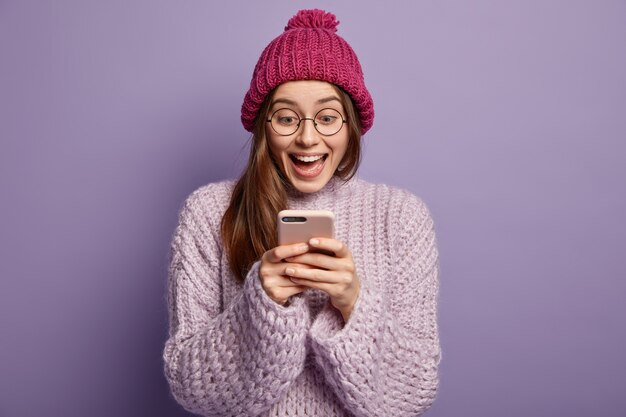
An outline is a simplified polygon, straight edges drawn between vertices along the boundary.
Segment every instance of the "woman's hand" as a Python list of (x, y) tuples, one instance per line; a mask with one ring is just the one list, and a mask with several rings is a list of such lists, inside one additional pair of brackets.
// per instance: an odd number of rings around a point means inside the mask
[[(294, 283), (313, 288), (317, 288), (329, 294), (332, 305), (340, 311), (346, 323), (348, 319), (360, 292), (360, 282), (356, 274), (356, 270), (351, 252), (346, 245), (336, 239), (322, 238), (318, 238), (309, 240), (309, 245), (314, 248), (335, 252), (335, 256), (330, 256), (325, 254), (309, 252), (285, 258), (290, 263), (285, 270), (285, 274), (290, 276)], [(306, 264), (304, 268), (300, 266), (291, 264), (292, 262), (298, 264)]]
[(304, 291), (307, 287), (296, 284), (290, 280), (285, 271), (289, 267), (296, 267), (299, 269), (311, 268), (303, 264), (288, 263), (284, 261), (285, 258), (302, 255), (310, 249), (306, 243), (297, 244), (278, 246), (265, 252), (261, 259), (261, 264), (259, 270), (259, 276), (263, 288), (270, 298), (278, 304), (285, 305), (289, 297)]

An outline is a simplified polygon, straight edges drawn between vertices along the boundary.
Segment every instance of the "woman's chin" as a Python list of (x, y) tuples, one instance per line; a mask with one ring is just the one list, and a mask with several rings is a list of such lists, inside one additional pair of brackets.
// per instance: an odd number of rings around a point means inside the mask
[(300, 192), (305, 193), (314, 193), (320, 191), (328, 182), (330, 178), (325, 172), (313, 179), (304, 179), (300, 178), (296, 175), (291, 174), (289, 179), (294, 188)]

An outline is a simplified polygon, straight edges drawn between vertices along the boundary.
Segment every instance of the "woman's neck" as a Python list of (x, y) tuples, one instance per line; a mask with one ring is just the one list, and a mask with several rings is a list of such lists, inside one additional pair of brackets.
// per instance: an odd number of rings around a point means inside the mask
[(342, 179), (336, 176), (332, 176), (329, 180), (320, 190), (311, 193), (307, 193), (297, 190), (292, 184), (288, 184), (285, 189), (286, 189), (288, 200), (290, 203), (294, 202), (301, 203), (312, 202), (327, 198), (337, 194), (338, 192), (351, 186), (355, 180), (354, 177), (346, 182)]

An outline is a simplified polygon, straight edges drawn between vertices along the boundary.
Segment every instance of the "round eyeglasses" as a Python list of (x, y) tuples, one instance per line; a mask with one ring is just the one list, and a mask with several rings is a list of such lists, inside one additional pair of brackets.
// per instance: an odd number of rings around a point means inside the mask
[(287, 136), (294, 134), (299, 128), (302, 121), (307, 120), (312, 120), (315, 128), (322, 136), (331, 136), (339, 132), (347, 121), (343, 117), (338, 110), (330, 108), (324, 108), (317, 112), (314, 118), (301, 118), (294, 110), (287, 108), (282, 108), (275, 111), (267, 121), (278, 135)]

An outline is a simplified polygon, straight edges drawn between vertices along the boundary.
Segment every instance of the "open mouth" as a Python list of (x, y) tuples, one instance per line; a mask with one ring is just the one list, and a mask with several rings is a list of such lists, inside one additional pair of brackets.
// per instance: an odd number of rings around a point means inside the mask
[(328, 154), (303, 155), (301, 154), (289, 154), (292, 164), (297, 174), (307, 177), (313, 177), (318, 175), (322, 170), (325, 164)]

